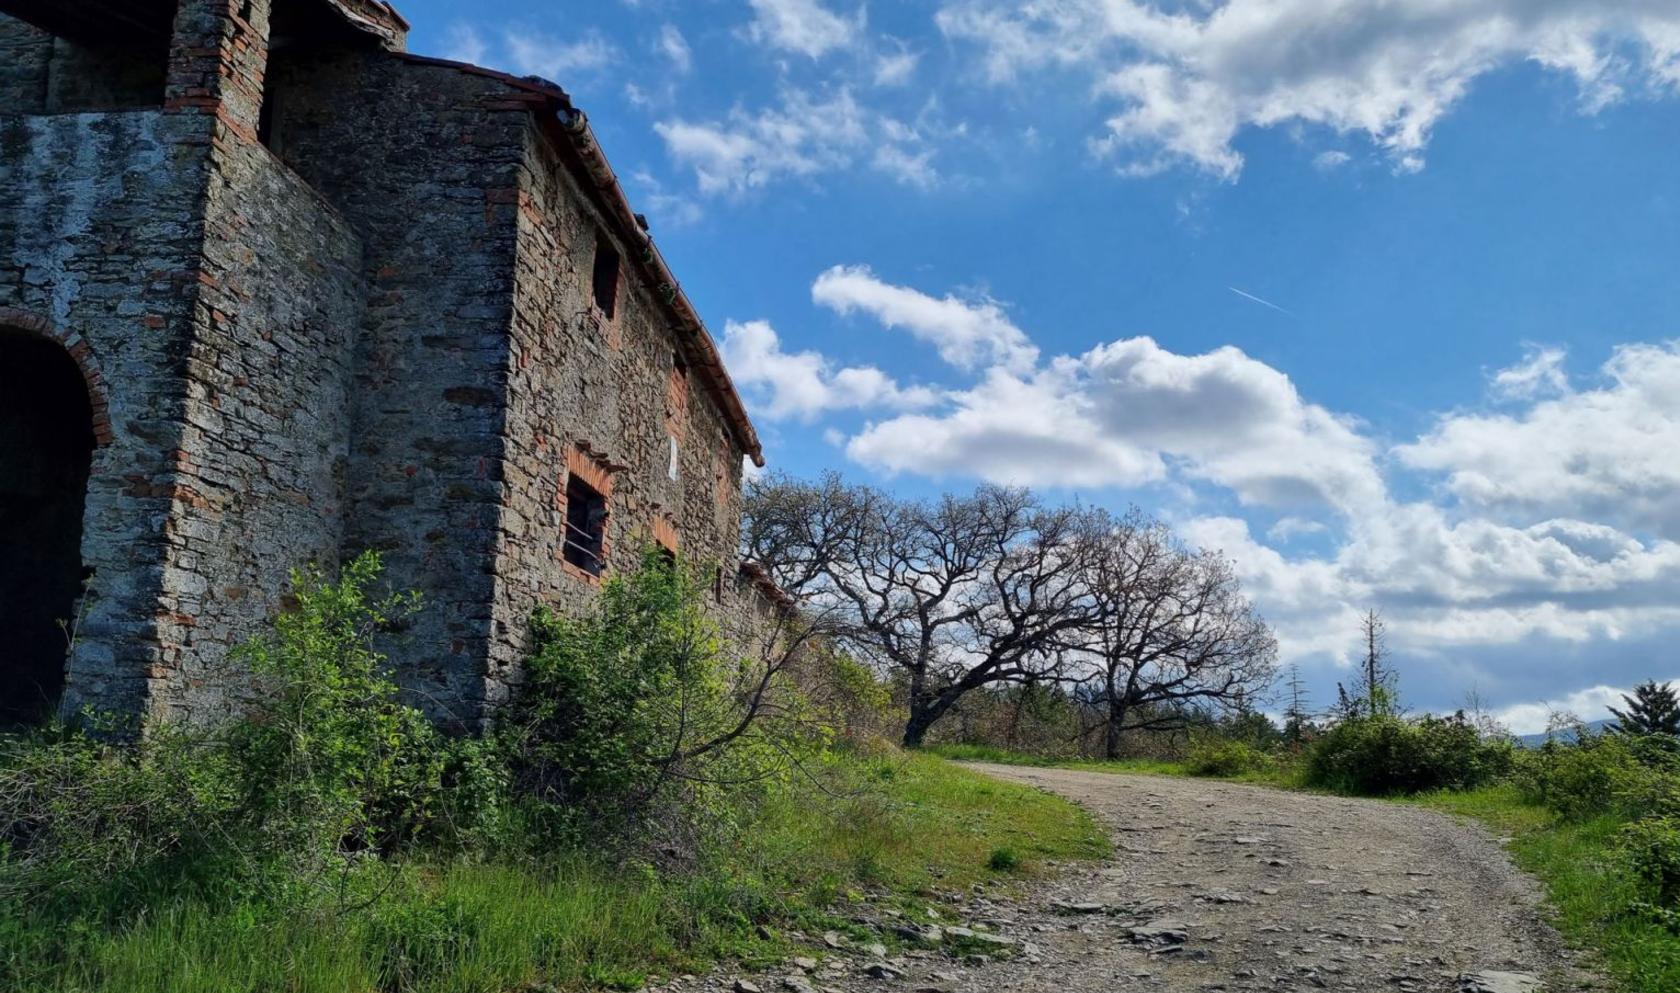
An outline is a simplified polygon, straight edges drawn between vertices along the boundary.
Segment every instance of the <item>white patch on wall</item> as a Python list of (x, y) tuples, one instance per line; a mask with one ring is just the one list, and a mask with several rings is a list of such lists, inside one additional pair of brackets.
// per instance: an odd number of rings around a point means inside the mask
[(668, 471), (668, 478), (672, 481), (677, 481), (679, 477), (679, 468), (680, 462), (678, 441), (673, 434), (669, 439), (670, 449)]

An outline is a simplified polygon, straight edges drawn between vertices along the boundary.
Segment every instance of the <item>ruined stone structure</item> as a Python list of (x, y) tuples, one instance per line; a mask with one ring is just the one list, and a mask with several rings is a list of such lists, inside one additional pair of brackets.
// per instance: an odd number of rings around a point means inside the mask
[(362, 548), (382, 551), (391, 583), (423, 593), (427, 607), (390, 646), (407, 687), (446, 725), (476, 726), (515, 682), (530, 612), (540, 602), (575, 605), (652, 541), (716, 571), (716, 595), (725, 610), (755, 587), (735, 566), (743, 457), (761, 460), (759, 444), (710, 338), (630, 208), (585, 119), (556, 85), (404, 53), (405, 22), (380, 0), (0, 0), (0, 593), (9, 632), (0, 648), (0, 720), (87, 707), (143, 716), (212, 717), (230, 705), (215, 674), (232, 646), (278, 609), (288, 570), (310, 561), (330, 566)]

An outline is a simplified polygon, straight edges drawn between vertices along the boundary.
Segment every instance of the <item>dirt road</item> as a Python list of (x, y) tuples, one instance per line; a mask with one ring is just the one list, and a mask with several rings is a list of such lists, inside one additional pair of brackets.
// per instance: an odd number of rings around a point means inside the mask
[(1574, 962), (1541, 918), (1537, 885), (1512, 867), (1497, 841), (1481, 829), (1426, 810), (1383, 802), (1315, 796), (1210, 781), (1000, 766), (976, 766), (984, 773), (1054, 791), (1087, 807), (1111, 830), (1116, 852), (1107, 862), (1069, 864), (1049, 880), (1006, 895), (990, 891), (958, 897), (955, 920), (911, 921), (894, 911), (853, 921), (881, 936), (882, 942), (808, 935), (813, 952), (766, 976), (685, 978), (665, 988), (674, 993), (920, 993), (1187, 993), (1204, 991), (1294, 993), (1328, 990), (1350, 993), (1556, 993), (1604, 988)]
[(1085, 806), (1111, 827), (1117, 850), (1111, 863), (1063, 875), (1039, 896), (1061, 927), (1041, 933), (1040, 966), (997, 978), (998, 986), (1048, 990), (1444, 990), (1477, 989), (1560, 991), (1593, 987), (1540, 918), (1538, 887), (1512, 867), (1496, 840), (1480, 829), (1428, 811), (1383, 802), (1325, 797), (1206, 781), (985, 765), (986, 773), (1054, 791)]

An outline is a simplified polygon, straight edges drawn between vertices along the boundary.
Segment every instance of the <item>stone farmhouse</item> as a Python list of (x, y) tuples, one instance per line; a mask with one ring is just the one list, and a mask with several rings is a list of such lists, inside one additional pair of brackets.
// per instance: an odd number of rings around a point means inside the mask
[(0, 722), (94, 709), (137, 717), (211, 718), (231, 705), (220, 671), (229, 649), (280, 608), (289, 569), (314, 561), (329, 567), (363, 548), (382, 551), (392, 585), (421, 591), (426, 605), (391, 647), (406, 687), (445, 725), (471, 729), (509, 692), (536, 604), (577, 605), (651, 541), (710, 570), (721, 611), (762, 603), (763, 575), (736, 564), (743, 459), (763, 460), (758, 439), (708, 333), (630, 207), (584, 116), (553, 83), (405, 53), (406, 21), (378, 0), (0, 0), (0, 601), (8, 610), (0, 645)]

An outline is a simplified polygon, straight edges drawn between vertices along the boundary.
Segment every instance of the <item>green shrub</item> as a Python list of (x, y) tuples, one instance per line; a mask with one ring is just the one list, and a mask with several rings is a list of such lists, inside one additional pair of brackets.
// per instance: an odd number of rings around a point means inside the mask
[(341, 851), (393, 851), (409, 843), (432, 824), (439, 811), (448, 747), (423, 714), (400, 701), (384, 656), (372, 648), (375, 634), (416, 610), (415, 594), (376, 597), (370, 592), (381, 567), (377, 555), (369, 553), (346, 565), (336, 583), (312, 567), (292, 577), (297, 608), (280, 613), (270, 631), (237, 648), (232, 656), (262, 682), (246, 715), (227, 730), (228, 754), (239, 770), (241, 813), (268, 850), (290, 852), (307, 859)]
[(1666, 922), (1680, 921), (1680, 817), (1658, 816), (1634, 821), (1622, 829), (1620, 850), (1632, 872), (1648, 890), (1644, 908), (1653, 911)]
[(1345, 720), (1326, 731), (1307, 749), (1305, 779), (1311, 785), (1353, 794), (1384, 795), (1420, 792), (1437, 789), (1471, 789), (1494, 781), (1511, 770), (1513, 748), (1506, 742), (1486, 741), (1462, 715), (1440, 718), (1426, 716), (1416, 720), (1382, 714)]
[(1242, 741), (1223, 739), (1196, 740), (1192, 745), (1185, 764), (1188, 772), (1196, 776), (1232, 777), (1261, 771), (1271, 766), (1271, 760), (1264, 752)]
[(1543, 805), (1569, 819), (1583, 819), (1609, 814), (1628, 819), (1667, 814), (1680, 815), (1680, 758), (1663, 742), (1654, 738), (1617, 734), (1587, 735), (1570, 742), (1554, 740), (1520, 755), (1514, 778), (1527, 801)]
[(35, 734), (0, 738), (0, 900), (50, 897), (71, 904), (96, 894), (118, 911), (165, 879), (183, 887), (238, 876), (248, 863), (225, 843), (240, 819), (238, 769), (226, 754), (204, 748), (200, 739), (177, 728), (162, 728), (131, 749), (63, 728)]
[(765, 662), (733, 654), (706, 608), (704, 590), (684, 567), (668, 565), (650, 551), (640, 571), (607, 579), (592, 609), (574, 618), (541, 609), (533, 619), (535, 646), (504, 731), (512, 751), (514, 782), (528, 809), (552, 830), (567, 831), (588, 823), (604, 832), (684, 819), (688, 828), (719, 828), (727, 807), (712, 804), (723, 793), (773, 781), (792, 755), (823, 739), (822, 726), (800, 720), (803, 701), (793, 686)]

